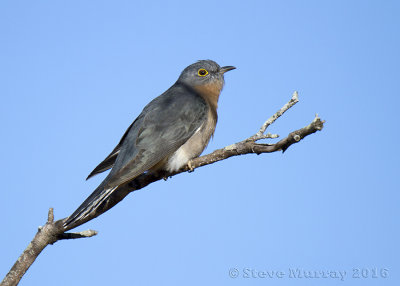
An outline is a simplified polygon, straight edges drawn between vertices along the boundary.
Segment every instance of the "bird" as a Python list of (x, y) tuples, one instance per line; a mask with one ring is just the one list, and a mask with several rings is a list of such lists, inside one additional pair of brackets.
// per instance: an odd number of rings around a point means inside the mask
[(64, 222), (64, 227), (70, 227), (77, 224), (98, 208), (113, 192), (118, 191), (119, 186), (133, 180), (140, 175), (147, 172), (154, 172), (161, 170), (172, 173), (187, 165), (190, 160), (199, 156), (205, 149), (214, 133), (218, 117), (217, 110), (219, 97), (224, 85), (224, 73), (237, 68), (233, 66), (219, 66), (214, 60), (199, 60), (185, 68), (172, 86), (145, 106), (141, 113), (128, 128), (113, 151), (88, 175), (87, 179), (110, 169), (112, 169), (102, 182), (93, 192)]

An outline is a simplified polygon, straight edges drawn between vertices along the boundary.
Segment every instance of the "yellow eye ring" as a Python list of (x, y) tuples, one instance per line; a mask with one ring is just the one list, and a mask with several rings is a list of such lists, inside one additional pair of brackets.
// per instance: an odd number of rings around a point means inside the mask
[(202, 68), (198, 70), (198, 75), (202, 77), (203, 77), (207, 75), (208, 75), (208, 71), (206, 69)]

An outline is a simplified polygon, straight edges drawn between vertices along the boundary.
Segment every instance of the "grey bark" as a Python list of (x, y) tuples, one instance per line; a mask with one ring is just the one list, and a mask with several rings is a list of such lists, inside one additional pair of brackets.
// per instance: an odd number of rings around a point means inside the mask
[(67, 231), (75, 228), (91, 220), (107, 211), (123, 199), (130, 193), (141, 189), (154, 182), (185, 172), (226, 159), (230, 157), (248, 154), (260, 154), (281, 151), (283, 152), (292, 145), (300, 141), (307, 136), (323, 129), (325, 121), (323, 121), (316, 115), (313, 121), (308, 125), (298, 130), (291, 132), (288, 136), (273, 144), (265, 144), (257, 143), (259, 140), (279, 137), (278, 135), (269, 133), (265, 134), (266, 129), (290, 108), (298, 102), (298, 95), (296, 91), (289, 102), (287, 103), (264, 123), (256, 134), (242, 141), (214, 151), (211, 153), (194, 159), (189, 162), (187, 166), (176, 172), (172, 173), (167, 173), (163, 172), (155, 173), (142, 174), (132, 181), (122, 185), (93, 213), (88, 216), (85, 220), (79, 221), (80, 224), (70, 225), (66, 228), (62, 227), (66, 218), (54, 221), (53, 209), (50, 208), (47, 221), (45, 225), (39, 228), (34, 238), (20, 256), (1, 283), (0, 286), (12, 286), (17, 285), (23, 276), (45, 247), (60, 240), (82, 238), (94, 236), (98, 233), (94, 229), (76, 233), (68, 233)]

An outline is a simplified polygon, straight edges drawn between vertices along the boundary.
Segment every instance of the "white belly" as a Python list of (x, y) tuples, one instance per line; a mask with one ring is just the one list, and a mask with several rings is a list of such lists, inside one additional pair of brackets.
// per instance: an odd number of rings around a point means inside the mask
[(208, 119), (201, 127), (197, 129), (195, 133), (190, 137), (188, 141), (184, 144), (176, 151), (171, 155), (164, 167), (168, 172), (173, 172), (178, 170), (183, 167), (192, 159), (199, 156), (207, 146), (210, 139), (214, 132), (216, 124), (216, 119), (215, 121), (209, 113)]
[(186, 165), (190, 159), (195, 158), (190, 156), (183, 146), (182, 146), (170, 157), (165, 167), (165, 169), (169, 172), (173, 172), (178, 170), (182, 167)]

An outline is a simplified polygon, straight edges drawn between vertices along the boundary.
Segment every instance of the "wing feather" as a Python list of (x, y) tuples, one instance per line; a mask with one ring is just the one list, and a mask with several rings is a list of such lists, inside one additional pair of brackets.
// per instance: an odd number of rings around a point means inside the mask
[(117, 157), (120, 151), (122, 143), (126, 137), (129, 132), (131, 128), (135, 123), (137, 119), (128, 127), (117, 146), (114, 149), (94, 170), (90, 173), (86, 179), (87, 180), (92, 177), (109, 169), (113, 167)]
[(107, 188), (112, 188), (131, 180), (151, 168), (171, 155), (185, 143), (206, 120), (208, 107), (204, 99), (193, 90), (186, 86), (181, 84), (175, 84), (173, 93), (168, 91), (155, 99), (146, 106), (140, 115), (127, 133), (122, 143), (113, 168), (105, 180), (107, 181)]

